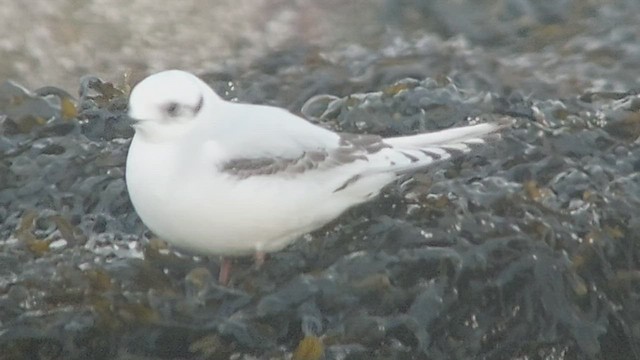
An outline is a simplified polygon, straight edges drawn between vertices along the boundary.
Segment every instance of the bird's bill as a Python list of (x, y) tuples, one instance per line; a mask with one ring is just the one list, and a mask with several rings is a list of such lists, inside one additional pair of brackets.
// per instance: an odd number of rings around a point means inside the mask
[(129, 125), (135, 129), (137, 127), (141, 125), (144, 120), (137, 119), (130, 116), (127, 116), (129, 124)]

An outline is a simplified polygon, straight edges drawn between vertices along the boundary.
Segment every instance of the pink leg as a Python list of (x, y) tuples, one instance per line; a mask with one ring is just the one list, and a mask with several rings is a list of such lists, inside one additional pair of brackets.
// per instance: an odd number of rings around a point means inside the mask
[(266, 257), (266, 253), (261, 251), (259, 251), (255, 253), (255, 264), (258, 269), (264, 264)]
[(225, 286), (228, 284), (231, 270), (232, 268), (232, 261), (231, 259), (226, 257), (222, 257), (221, 260), (218, 283)]

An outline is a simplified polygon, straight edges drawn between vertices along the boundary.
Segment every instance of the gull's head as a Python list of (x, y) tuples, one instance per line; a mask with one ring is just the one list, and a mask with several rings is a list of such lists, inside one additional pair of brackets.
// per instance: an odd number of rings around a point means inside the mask
[(128, 115), (132, 118), (136, 132), (147, 141), (154, 142), (160, 142), (178, 138), (193, 129), (206, 112), (215, 102), (220, 100), (210, 87), (197, 77), (187, 72), (176, 70), (170, 70), (154, 74), (146, 78), (136, 85), (130, 94)]

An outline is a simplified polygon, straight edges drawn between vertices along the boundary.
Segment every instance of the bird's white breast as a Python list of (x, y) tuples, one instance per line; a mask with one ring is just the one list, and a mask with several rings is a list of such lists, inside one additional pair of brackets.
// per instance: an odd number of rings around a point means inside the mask
[[(332, 193), (345, 180), (333, 173), (310, 173), (292, 178), (285, 178), (277, 176), (262, 176), (240, 179), (218, 171), (210, 153), (215, 151), (210, 144), (203, 148), (147, 143), (134, 136), (127, 160), (127, 184), (131, 200), (142, 221), (159, 237), (177, 246), (208, 254), (233, 255), (251, 254), (257, 251), (278, 251), (301, 235), (317, 228), (330, 221), (351, 206), (363, 201), (348, 194)], [(375, 184), (375, 189), (383, 186)]]

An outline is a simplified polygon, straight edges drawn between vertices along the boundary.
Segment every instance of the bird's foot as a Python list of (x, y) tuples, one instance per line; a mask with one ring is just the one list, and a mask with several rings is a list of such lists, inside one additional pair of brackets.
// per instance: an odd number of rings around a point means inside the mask
[(264, 263), (266, 259), (267, 254), (265, 252), (259, 251), (257, 252), (256, 252), (254, 257), (255, 259), (255, 267), (258, 269), (260, 269)]
[(219, 275), (218, 281), (220, 285), (226, 286), (228, 284), (232, 267), (232, 258), (222, 257), (221, 260)]

